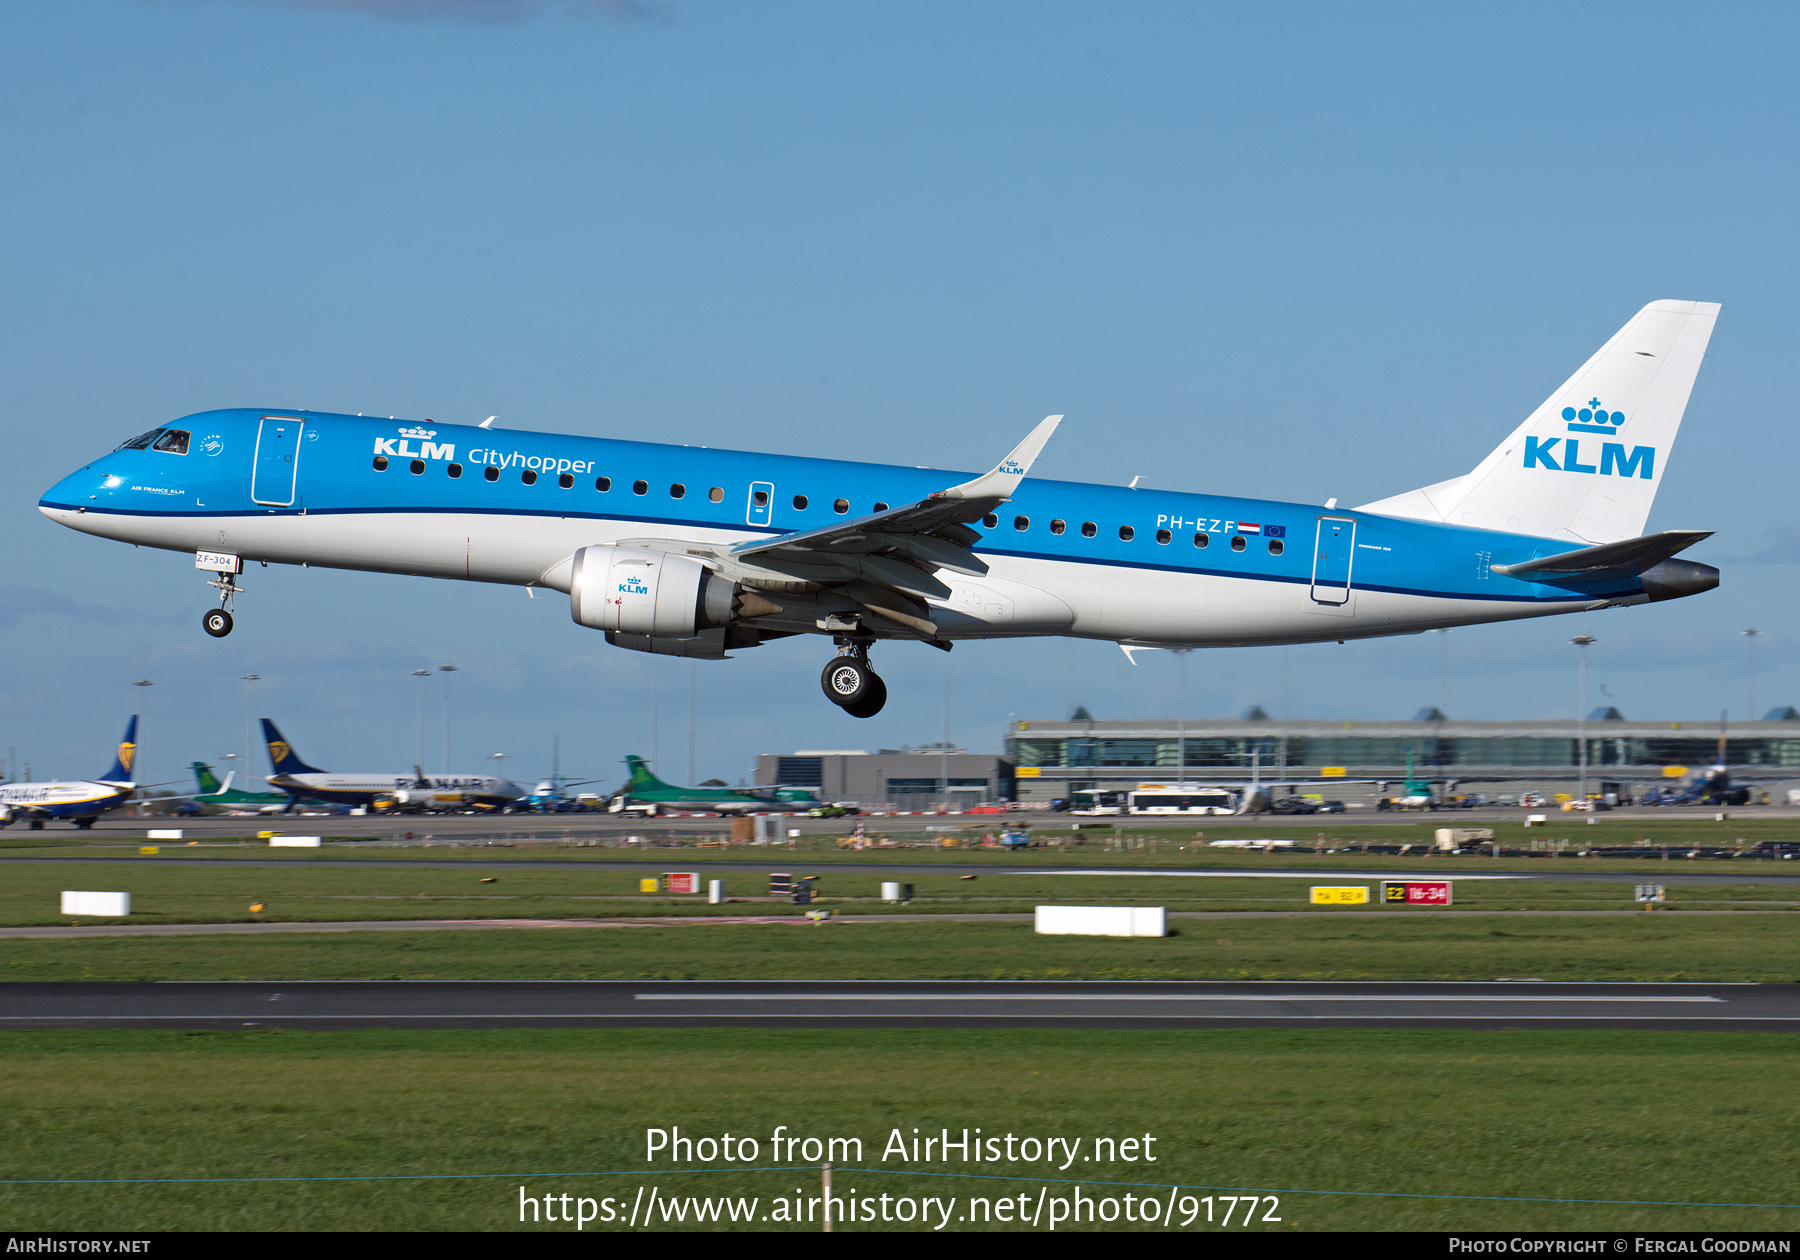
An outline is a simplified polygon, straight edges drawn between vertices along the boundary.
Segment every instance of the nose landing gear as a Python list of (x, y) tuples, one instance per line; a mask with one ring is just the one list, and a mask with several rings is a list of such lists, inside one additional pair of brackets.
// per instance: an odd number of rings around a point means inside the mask
[(845, 638), (838, 639), (839, 653), (824, 669), (821, 681), (826, 696), (853, 717), (864, 718), (873, 717), (881, 711), (887, 701), (887, 688), (880, 676), (873, 671), (868, 661), (868, 652), (871, 641)]
[(212, 637), (221, 638), (231, 634), (234, 622), (231, 610), (234, 606), (235, 597), (242, 589), (236, 583), (235, 574), (226, 572), (218, 574), (207, 583), (219, 590), (221, 603), (219, 608), (207, 611), (203, 616), (202, 622), (204, 631)]

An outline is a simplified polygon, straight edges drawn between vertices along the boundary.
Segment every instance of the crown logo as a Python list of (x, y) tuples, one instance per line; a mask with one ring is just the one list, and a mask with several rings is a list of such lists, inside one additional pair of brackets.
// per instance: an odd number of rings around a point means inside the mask
[(429, 439), (436, 436), (436, 431), (421, 427), (416, 428), (400, 427), (399, 432), (401, 437), (406, 438)]
[(1618, 411), (1608, 412), (1597, 397), (1578, 410), (1572, 406), (1563, 408), (1561, 414), (1567, 425), (1569, 432), (1584, 433), (1593, 433), (1610, 436), (1618, 432), (1625, 421), (1624, 413)]

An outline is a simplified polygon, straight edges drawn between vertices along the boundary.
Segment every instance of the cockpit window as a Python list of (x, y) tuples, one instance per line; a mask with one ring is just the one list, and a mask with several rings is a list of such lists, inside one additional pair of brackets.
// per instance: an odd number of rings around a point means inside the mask
[(162, 436), (155, 441), (151, 449), (160, 452), (180, 454), (184, 455), (188, 452), (191, 435), (189, 431), (171, 429), (163, 430)]
[(163, 429), (159, 427), (120, 444), (115, 450), (141, 450), (148, 449), (153, 441), (162, 433)]

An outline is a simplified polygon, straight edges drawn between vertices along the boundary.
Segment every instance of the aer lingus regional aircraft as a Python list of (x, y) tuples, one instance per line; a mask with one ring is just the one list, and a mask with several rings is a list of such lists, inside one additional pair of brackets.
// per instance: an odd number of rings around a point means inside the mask
[[(1674, 557), (1709, 531), (1643, 532), (1719, 308), (1709, 302), (1656, 301), (1643, 309), (1470, 473), (1347, 510), (1198, 493), (1025, 479), (1061, 417), (1048, 417), (994, 470), (968, 479), (920, 468), (551, 434), (270, 408), (206, 411), (148, 431), (64, 478), (41, 498), (42, 513), (74, 529), (133, 544), (193, 553), (222, 595), (203, 620), (209, 634), (229, 634), (239, 571), (252, 560), (551, 588), (569, 594), (573, 619), (629, 650), (711, 659), (797, 633), (828, 635), (838, 647), (821, 680), (829, 698), (859, 718), (879, 712), (887, 690), (868, 659), (877, 641), (915, 640), (948, 650), (957, 639), (1062, 635), (1114, 641), (1129, 648), (1267, 645), (1362, 638), (1667, 600), (1713, 589), (1718, 570)], [(1433, 447), (1400, 426), (1381, 436), (1402, 468)]]

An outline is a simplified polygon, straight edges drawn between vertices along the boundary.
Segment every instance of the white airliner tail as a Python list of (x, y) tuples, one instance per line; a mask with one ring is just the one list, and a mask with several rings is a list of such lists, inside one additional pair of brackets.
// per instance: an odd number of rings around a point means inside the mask
[(1720, 308), (1716, 303), (1662, 300), (1648, 304), (1474, 470), (1464, 476), (1364, 505), (1359, 511), (1600, 544), (1641, 537)]

